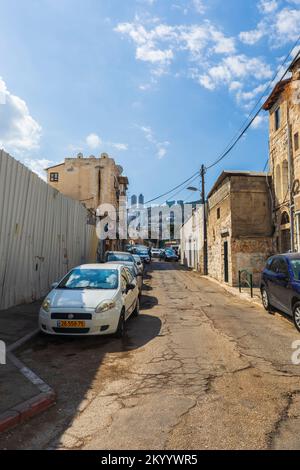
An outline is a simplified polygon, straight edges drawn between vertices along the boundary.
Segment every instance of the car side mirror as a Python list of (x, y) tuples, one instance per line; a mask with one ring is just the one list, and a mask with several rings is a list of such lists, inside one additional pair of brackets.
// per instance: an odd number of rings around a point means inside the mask
[(59, 283), (57, 282), (55, 282), (51, 285), (52, 289), (56, 289), (58, 287)]
[(126, 291), (128, 292), (135, 289), (136, 286), (132, 283), (131, 283), (127, 285)]

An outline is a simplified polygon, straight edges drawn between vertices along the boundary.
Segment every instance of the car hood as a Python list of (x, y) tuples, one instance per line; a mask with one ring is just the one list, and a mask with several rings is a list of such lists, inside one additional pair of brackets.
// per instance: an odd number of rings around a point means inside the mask
[(96, 290), (82, 289), (78, 290), (58, 289), (54, 289), (48, 296), (51, 302), (51, 308), (89, 308), (94, 309), (104, 300), (110, 300), (114, 298), (116, 294), (117, 290)]

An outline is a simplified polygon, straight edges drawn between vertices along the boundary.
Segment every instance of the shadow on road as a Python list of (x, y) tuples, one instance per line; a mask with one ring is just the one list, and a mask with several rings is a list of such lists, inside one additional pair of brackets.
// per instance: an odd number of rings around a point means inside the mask
[[(0, 449), (31, 449), (58, 448), (62, 437), (67, 430), (85, 402), (91, 400), (94, 394), (102, 393), (105, 382), (119, 380), (127, 371), (131, 374), (130, 363), (132, 352), (142, 348), (160, 334), (162, 324), (160, 319), (154, 315), (148, 314), (148, 310), (158, 303), (157, 299), (144, 292), (141, 308), (141, 314), (137, 317), (132, 317), (128, 320), (126, 334), (123, 340), (110, 336), (80, 337), (65, 337), (40, 335), (17, 352), (23, 362), (53, 387), (57, 394), (57, 402), (55, 406), (13, 430), (0, 436)], [(151, 275), (147, 274), (149, 280)]]

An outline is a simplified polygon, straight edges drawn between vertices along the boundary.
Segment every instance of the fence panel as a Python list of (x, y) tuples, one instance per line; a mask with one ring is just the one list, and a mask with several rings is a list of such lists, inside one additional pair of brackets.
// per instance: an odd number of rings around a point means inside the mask
[(95, 234), (95, 227), (87, 223), (89, 219), (89, 213), (82, 204), (63, 195), (48, 185), (32, 172), (5, 152), (0, 149), (0, 310), (22, 303), (32, 302), (44, 296), (52, 283), (58, 280), (70, 269), (75, 266), (96, 258), (91, 251)]

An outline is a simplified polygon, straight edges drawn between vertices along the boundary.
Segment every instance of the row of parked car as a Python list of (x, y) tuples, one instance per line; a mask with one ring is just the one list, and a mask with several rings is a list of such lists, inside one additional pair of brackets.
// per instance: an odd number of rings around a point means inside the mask
[(140, 309), (140, 299), (142, 291), (143, 282), (144, 264), (150, 262), (150, 256), (143, 249), (140, 254), (125, 252), (114, 252), (110, 251), (105, 254), (104, 263), (83, 265), (73, 269), (59, 282), (53, 284), (52, 289), (42, 304), (39, 315), (39, 324), (41, 332), (52, 335), (101, 335), (114, 334), (120, 338), (124, 337), (126, 321), (131, 315), (138, 316)]
[(135, 245), (133, 246), (128, 246), (128, 252), (140, 256), (143, 261), (150, 264), (152, 258), (154, 259), (158, 259), (166, 261), (172, 261), (176, 262), (180, 260), (177, 252), (171, 248), (162, 249), (156, 248), (149, 248), (145, 246)]

